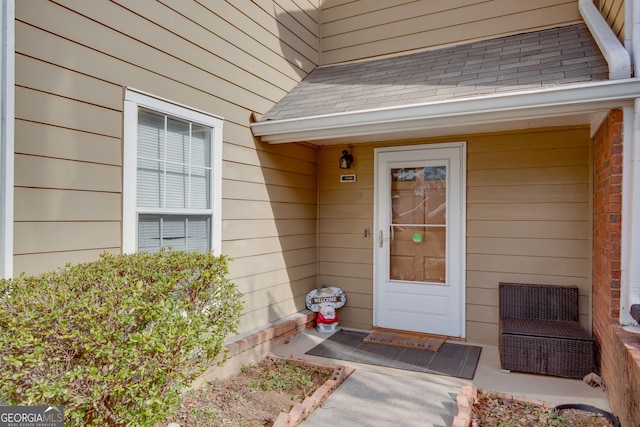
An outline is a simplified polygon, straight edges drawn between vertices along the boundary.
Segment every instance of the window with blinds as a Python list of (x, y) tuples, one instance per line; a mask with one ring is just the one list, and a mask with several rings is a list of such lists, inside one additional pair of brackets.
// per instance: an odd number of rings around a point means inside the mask
[[(221, 119), (132, 90), (125, 97), (125, 144), (123, 204), (123, 248), (124, 252), (140, 251), (153, 253), (164, 247), (170, 247), (174, 250), (206, 252), (219, 248), (220, 220), (219, 216), (221, 177), (220, 171), (221, 139)], [(135, 229), (135, 237), (130, 235)]]
[[(140, 213), (138, 221), (138, 251), (155, 252), (162, 247), (171, 247), (175, 250), (209, 252), (210, 246), (211, 172), (211, 128), (140, 108), (138, 119), (137, 170), (137, 210), (148, 213)], [(190, 211), (195, 213), (189, 216)]]

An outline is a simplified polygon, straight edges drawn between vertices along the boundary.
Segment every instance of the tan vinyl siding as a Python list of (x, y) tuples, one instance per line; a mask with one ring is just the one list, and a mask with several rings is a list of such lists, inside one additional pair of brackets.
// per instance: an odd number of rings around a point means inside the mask
[[(318, 283), (342, 288), (347, 296), (347, 307), (340, 308), (339, 315), (341, 325), (364, 329), (368, 329), (372, 326), (373, 310), (373, 239), (371, 235), (374, 215), (373, 208), (374, 168), (373, 145), (356, 145), (351, 150), (355, 160), (350, 170), (342, 170), (338, 168), (338, 160), (344, 147), (322, 147), (319, 156), (319, 274)], [(356, 182), (340, 183), (340, 175), (345, 173), (356, 173)], [(369, 237), (365, 238), (365, 229), (368, 229)]]
[(467, 232), (467, 336), (470, 340), (497, 343), (497, 281), (512, 281), (551, 284), (572, 284), (580, 286), (581, 322), (585, 328), (590, 329), (590, 223), (589, 135), (587, 128), (562, 131), (547, 131), (521, 135), (508, 134), (500, 138), (489, 136), (473, 140), (468, 147)]
[(67, 189), (91, 191), (114, 192), (119, 192), (122, 186), (120, 168), (115, 166), (71, 160), (47, 158), (39, 156), (16, 154), (15, 159), (15, 187), (34, 187), (58, 189)]
[[(465, 140), (468, 144), (467, 168), (466, 311), (466, 339), (496, 345), (498, 334), (498, 281), (508, 281), (551, 284), (574, 284), (580, 287), (580, 321), (589, 330), (591, 312), (590, 303), (591, 240), (590, 149), (588, 128), (578, 127), (436, 138), (408, 143), (434, 143)], [(355, 161), (349, 173), (357, 173), (356, 183), (340, 183), (337, 162), (343, 147), (322, 147), (319, 158), (319, 283), (344, 288), (349, 303), (339, 312), (341, 325), (367, 329), (373, 325), (373, 248), (376, 241), (373, 225), (373, 189), (374, 147), (401, 144), (395, 141), (384, 144), (366, 144), (354, 146), (352, 150)], [(369, 230), (369, 239), (364, 237), (365, 228)]]
[(20, 222), (35, 221), (115, 221), (119, 222), (122, 214), (121, 197), (117, 192), (80, 191), (69, 189), (62, 190), (56, 189), (17, 187), (15, 197), (21, 201), (14, 214), (15, 220)]
[(538, 28), (547, 28), (579, 22), (578, 0), (540, 0), (533, 2), (506, 0), (494, 0), (490, 2), (482, 0), (437, 0), (405, 1), (385, 0), (372, 2), (359, 1), (355, 2), (324, 1), (321, 13), (323, 37), (322, 42), (322, 64), (330, 64), (447, 45), (525, 32)]
[(69, 263), (77, 263), (94, 261), (103, 253), (120, 254), (120, 248), (108, 249), (88, 250), (90, 249), (68, 251), (42, 252), (21, 255), (14, 258), (14, 271), (31, 271), (35, 269), (42, 271), (53, 271)]
[(121, 252), (122, 173), (123, 90), (127, 86), (223, 117), (223, 251), (232, 256), (230, 277), (245, 293), (245, 313), (240, 328), (243, 332), (305, 308), (304, 295), (316, 285), (316, 150), (306, 145), (269, 146), (254, 139), (248, 126), (253, 112), (261, 115), (319, 64), (319, 21), (318, 0), (205, 2), (176, 0), (138, 1), (36, 0), (16, 3), (16, 200), (14, 273), (37, 273), (72, 263), (95, 259), (102, 251)]
[(19, 152), (23, 154), (62, 159), (82, 161), (109, 165), (120, 166), (122, 162), (121, 143), (120, 137), (96, 134), (79, 130), (66, 128), (23, 120), (17, 120), (15, 126), (16, 135), (20, 135), (19, 146)]
[(624, 14), (625, 8), (625, 0), (594, 0), (595, 5), (600, 11), (602, 15), (620, 41), (624, 44), (625, 34), (625, 18)]

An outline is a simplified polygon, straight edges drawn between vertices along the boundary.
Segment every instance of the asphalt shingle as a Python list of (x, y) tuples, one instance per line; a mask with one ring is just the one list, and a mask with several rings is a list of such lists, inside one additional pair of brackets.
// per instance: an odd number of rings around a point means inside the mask
[(496, 93), (504, 93), (592, 81), (608, 79), (607, 64), (584, 23), (567, 26), (459, 45), (451, 47), (365, 61), (317, 68), (263, 116), (262, 120), (282, 120), (327, 114), (415, 104)]

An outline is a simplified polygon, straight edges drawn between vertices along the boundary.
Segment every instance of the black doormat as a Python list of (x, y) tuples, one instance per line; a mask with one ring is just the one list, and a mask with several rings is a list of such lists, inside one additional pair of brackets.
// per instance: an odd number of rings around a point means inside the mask
[(437, 352), (375, 343), (363, 342), (364, 338), (369, 334), (365, 332), (350, 331), (342, 329), (305, 353), (310, 355), (406, 370), (444, 375), (466, 379), (473, 379), (481, 351), (481, 347), (445, 342)]

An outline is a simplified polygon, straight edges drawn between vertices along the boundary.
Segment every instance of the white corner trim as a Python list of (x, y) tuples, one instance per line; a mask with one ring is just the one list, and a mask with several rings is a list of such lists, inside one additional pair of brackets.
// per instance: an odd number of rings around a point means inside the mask
[[(625, 30), (625, 33), (629, 33), (630, 37), (632, 38), (629, 44), (626, 49), (631, 51), (632, 60), (634, 64), (634, 75), (637, 76), (640, 74), (640, 2), (636, 1), (625, 1), (625, 25), (628, 30)], [(625, 41), (625, 43), (628, 43), (628, 35)]]
[[(632, 62), (635, 62), (632, 45), (634, 40), (632, 33), (633, 31), (633, 27), (629, 26), (627, 27), (632, 29), (631, 31), (625, 30), (624, 33), (624, 43), (625, 49), (630, 53)], [(634, 8), (633, 1), (624, 1), (624, 18), (627, 23), (633, 24)]]
[(0, 63), (1, 67), (0, 72), (0, 202), (0, 278), (9, 278), (13, 276), (13, 258), (14, 186), (14, 130), (15, 110), (14, 97), (15, 71), (15, 37), (14, 30), (15, 8), (14, 0), (2, 0), (0, 7), (0, 19), (1, 31), (0, 36), (1, 50)]
[(579, 11), (606, 60), (609, 67), (609, 79), (613, 80), (630, 78), (631, 74), (631, 62), (629, 54), (622, 44), (617, 38), (598, 10), (595, 6), (592, 0), (579, 0)]
[(640, 97), (635, 102), (634, 108), (623, 108), (623, 158), (621, 240), (621, 278), (620, 325), (634, 325), (635, 321), (630, 314), (630, 309), (633, 304), (640, 304), (640, 216), (636, 213), (640, 212)]

